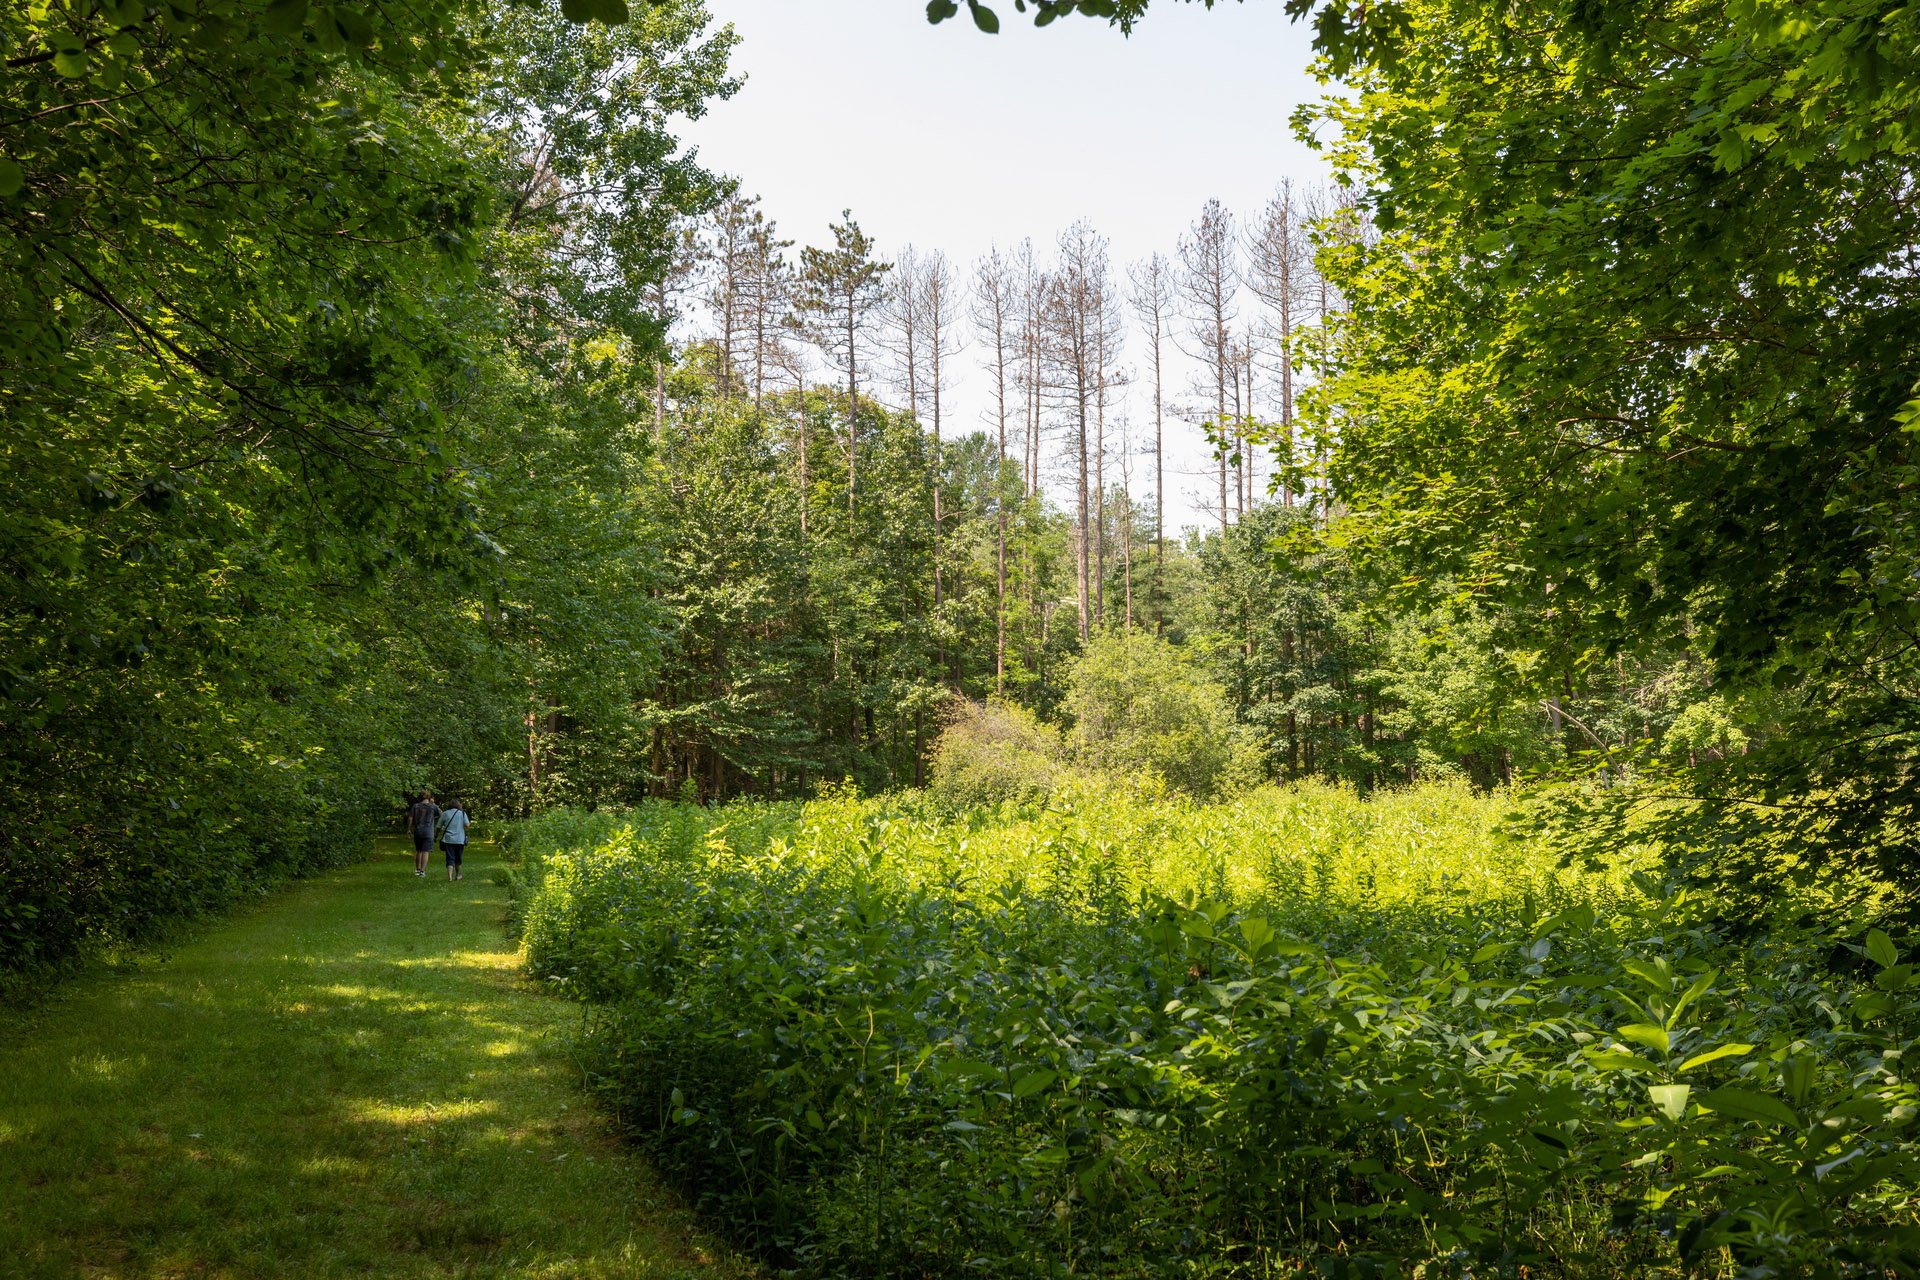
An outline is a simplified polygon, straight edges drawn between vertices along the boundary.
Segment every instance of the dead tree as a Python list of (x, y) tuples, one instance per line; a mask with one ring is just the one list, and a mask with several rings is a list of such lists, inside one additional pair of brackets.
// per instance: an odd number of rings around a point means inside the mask
[(1155, 484), (1154, 528), (1155, 556), (1153, 594), (1155, 603), (1156, 633), (1163, 633), (1165, 620), (1160, 601), (1164, 585), (1164, 524), (1163, 347), (1173, 303), (1171, 266), (1163, 256), (1157, 253), (1130, 268), (1133, 287), (1130, 298), (1136, 317), (1148, 336), (1153, 385)]
[(1040, 386), (1063, 421), (1070, 443), (1070, 461), (1076, 481), (1075, 534), (1079, 635), (1083, 643), (1090, 638), (1092, 615), (1092, 448), (1103, 389), (1101, 351), (1118, 349), (1118, 317), (1111, 303), (1114, 295), (1108, 266), (1106, 241), (1084, 219), (1067, 229), (1058, 239), (1059, 256), (1055, 269), (1047, 276), (1041, 311), (1039, 340)]
[(1230, 502), (1228, 484), (1229, 445), (1228, 400), (1233, 379), (1235, 300), (1239, 285), (1235, 230), (1232, 216), (1217, 199), (1209, 199), (1198, 220), (1178, 242), (1179, 269), (1175, 277), (1176, 290), (1185, 311), (1187, 346), (1182, 348), (1202, 366), (1201, 393), (1212, 392), (1212, 428), (1218, 460), (1218, 510), (1221, 533), (1227, 529)]
[(1281, 183), (1248, 240), (1248, 286), (1265, 308), (1265, 334), (1270, 350), (1269, 366), (1278, 392), (1279, 437), (1277, 450), (1282, 469), (1281, 501), (1290, 507), (1294, 500), (1292, 473), (1296, 450), (1294, 415), (1295, 375), (1295, 341), (1303, 315), (1315, 291), (1316, 277), (1309, 240), (1304, 228), (1301, 205), (1290, 180)]
[(776, 223), (754, 210), (748, 232), (744, 290), (753, 368), (753, 397), (756, 410), (763, 409), (768, 372), (782, 372), (797, 356), (785, 347), (783, 335), (793, 299), (793, 273), (786, 254), (794, 242), (778, 238)]
[(970, 314), (986, 355), (986, 367), (992, 379), (993, 419), (995, 425), (996, 461), (992, 489), (996, 526), (995, 564), (996, 578), (995, 693), (1005, 695), (1007, 552), (1007, 523), (1005, 481), (1010, 366), (1017, 354), (1011, 345), (1018, 336), (1016, 329), (1019, 299), (1015, 265), (996, 248), (976, 264)]

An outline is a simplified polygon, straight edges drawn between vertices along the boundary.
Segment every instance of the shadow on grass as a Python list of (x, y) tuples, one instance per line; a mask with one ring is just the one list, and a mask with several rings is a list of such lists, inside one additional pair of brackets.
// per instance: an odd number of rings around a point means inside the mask
[(563, 1047), (571, 1010), (523, 985), (499, 928), (500, 899), (475, 881), (418, 880), (388, 857), (304, 886), (180, 949), (170, 962), (131, 976), (101, 979), (57, 1003), (0, 1023), (0, 1271), (27, 1276), (655, 1276), (746, 1273), (698, 1240), (685, 1214), (610, 1137), (574, 1085)]

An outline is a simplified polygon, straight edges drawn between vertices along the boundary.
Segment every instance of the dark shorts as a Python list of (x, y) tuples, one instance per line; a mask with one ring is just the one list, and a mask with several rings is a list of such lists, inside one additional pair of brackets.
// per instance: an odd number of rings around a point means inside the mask
[(460, 867), (465, 845), (461, 843), (457, 844), (443, 842), (441, 847), (444, 853), (446, 865), (450, 867)]
[(415, 833), (413, 837), (415, 853), (429, 853), (433, 850), (434, 837), (430, 834)]

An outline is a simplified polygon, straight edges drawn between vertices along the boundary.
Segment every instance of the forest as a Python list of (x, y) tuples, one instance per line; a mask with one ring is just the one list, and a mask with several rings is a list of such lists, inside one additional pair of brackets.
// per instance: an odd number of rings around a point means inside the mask
[[(1258, 208), (1191, 193), (1192, 222), (1155, 253), (1119, 261), (1094, 211), (967, 260), (842, 214), (818, 244), (795, 244), (747, 174), (710, 170), (678, 131), (737, 93), (736, 32), (696, 0), (365, 6), (302, 0), (55, 0), (0, 12), (0, 472), (0, 992), (18, 995), (367, 853), (421, 788), (462, 797), (506, 834), (503, 876), (528, 970), (588, 1008), (580, 1061), (606, 1108), (711, 1221), (763, 1262), (796, 1275), (1890, 1275), (1920, 1260), (1915, 859), (1920, 817), (1920, 10), (1875, 0), (1506, 7), (1473, 0), (1288, 0), (1330, 93), (1289, 124), (1333, 176), (1275, 174)], [(924, 16), (958, 42), (1029, 22), (1108, 22), (1147, 42), (1166, 0), (935, 1)]]

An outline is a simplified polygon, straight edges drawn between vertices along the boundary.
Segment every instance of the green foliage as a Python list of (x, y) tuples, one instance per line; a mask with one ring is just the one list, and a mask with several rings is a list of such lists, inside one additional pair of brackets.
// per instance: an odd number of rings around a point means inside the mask
[[(1353, 307), (1317, 357), (1326, 373), (1309, 410), (1334, 452), (1331, 479), (1356, 544), (1413, 576), (1492, 599), (1509, 647), (1545, 654), (1554, 673), (1577, 677), (1613, 661), (1697, 656), (1714, 691), (1734, 704), (1777, 692), (1776, 719), (1734, 751), (1697, 752), (1659, 793), (1690, 805), (1692, 833), (1673, 836), (1696, 850), (1735, 850), (1756, 833), (1752, 805), (1780, 807), (1765, 825), (1808, 854), (1898, 878), (1909, 865), (1916, 817), (1917, 666), (1912, 421), (1920, 328), (1910, 257), (1916, 238), (1914, 112), (1920, 105), (1916, 11), (1861, 2), (1571, 6), (1523, 13), (1504, 5), (1416, 2), (1321, 7), (1320, 42), (1331, 72), (1351, 75), (1357, 92), (1331, 99), (1318, 118), (1339, 128), (1327, 147), (1382, 233), (1330, 243), (1321, 262)], [(1765, 840), (1720, 863), (1735, 881), (1771, 856)]]
[(1066, 752), (1059, 731), (1019, 705), (998, 700), (982, 704), (962, 703), (950, 716), (935, 746), (930, 780), (932, 792), (957, 809), (988, 807), (1007, 802), (1023, 804), (1045, 801), (1066, 781)]
[(1063, 709), (1073, 720), (1069, 738), (1075, 757), (1093, 770), (1116, 775), (1138, 773), (1156, 777), (1187, 794), (1203, 798), (1254, 779), (1250, 745), (1237, 731), (1224, 692), (1188, 654), (1154, 635), (1114, 633), (1094, 637), (1069, 670)]
[(1727, 937), (1705, 900), (1555, 868), (1543, 850), (1492, 841), (1496, 804), (1441, 786), (1363, 802), (1338, 791), (1262, 792), (1225, 806), (1140, 804), (1113, 797), (1039, 815), (953, 818), (899, 799), (697, 810), (668, 804), (596, 819), (561, 815), (524, 829), (529, 963), (593, 1004), (593, 1078), (660, 1158), (761, 1249), (803, 1274), (1265, 1274), (1302, 1265), (1335, 1274), (1403, 1275), (1527, 1269), (1555, 1274), (1869, 1274), (1910, 1261), (1915, 1247), (1916, 1085), (1906, 1053), (1920, 1027), (1920, 1000), (1900, 946), (1876, 930), (1846, 940), (1838, 973), (1825, 960), (1840, 938), (1787, 928), (1743, 942)]
[(665, 121), (722, 92), (728, 37), (708, 37), (698, 3), (654, 4), (632, 28), (586, 33), (538, 5), (495, 17), (452, 3), (370, 11), (206, 0), (185, 5), (67, 3), (9, 8), (0, 18), (5, 168), (0, 170), (0, 488), (0, 725), (0, 974), (142, 935), (288, 874), (359, 854), (410, 786), (448, 783), (508, 802), (516, 755), (557, 705), (621, 707), (657, 652), (630, 503), (637, 451), (610, 447), (634, 398), (633, 356), (659, 324), (605, 331), (659, 267), (661, 226), (710, 198), (717, 185), (674, 146)]

